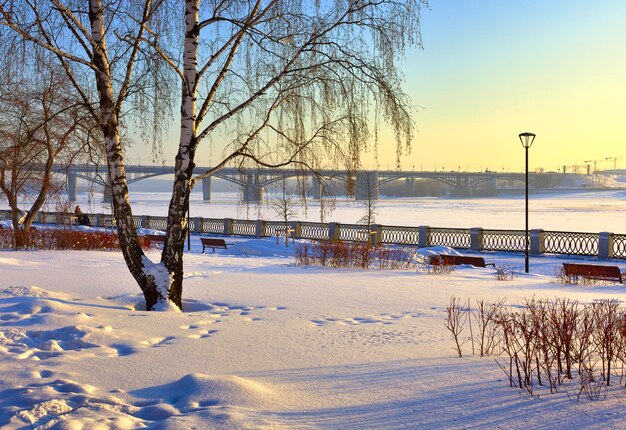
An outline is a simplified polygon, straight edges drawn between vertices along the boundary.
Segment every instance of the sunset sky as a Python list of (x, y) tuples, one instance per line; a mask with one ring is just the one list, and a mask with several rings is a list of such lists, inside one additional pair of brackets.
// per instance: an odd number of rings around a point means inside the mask
[[(413, 152), (402, 159), (404, 169), (493, 170), (522, 171), (524, 152), (517, 136), (520, 132), (530, 131), (538, 134), (529, 156), (531, 170), (541, 167), (548, 171), (560, 170), (563, 165), (584, 165), (586, 160), (597, 160), (598, 169), (613, 167), (613, 161), (604, 159), (617, 157), (617, 167), (626, 168), (626, 0), (600, 0), (593, 2), (578, 0), (478, 0), (466, 1), (430, 0), (430, 9), (423, 12), (422, 31), (424, 50), (409, 50), (403, 63), (406, 90), (415, 106), (415, 122), (418, 130), (413, 145)], [(379, 165), (382, 169), (394, 167), (395, 152), (392, 135), (383, 135), (379, 149)], [(165, 164), (172, 164), (178, 137), (177, 124), (172, 124), (173, 131), (164, 147)], [(217, 148), (210, 150), (205, 141), (198, 152), (198, 164), (215, 163), (221, 151)], [(129, 162), (149, 161), (149, 150), (140, 145), (129, 151)], [(365, 155), (365, 168), (374, 168), (373, 154)]]
[[(531, 166), (554, 170), (563, 165), (584, 164), (584, 160), (603, 160), (607, 157), (626, 157), (626, 0), (601, 0), (593, 2), (576, 0), (532, 0), (518, 1), (488, 0), (458, 1), (430, 0), (431, 8), (424, 13), (422, 24), (424, 50), (410, 53), (406, 61), (406, 87), (418, 108), (415, 118), (419, 131), (415, 141), (413, 154), (407, 157), (403, 166), (410, 167), (461, 169), (521, 170), (525, 154), (516, 134), (527, 130), (538, 134), (530, 153)], [(597, 162), (598, 168), (612, 167), (613, 161)], [(617, 161), (617, 166), (626, 167), (626, 158)]]

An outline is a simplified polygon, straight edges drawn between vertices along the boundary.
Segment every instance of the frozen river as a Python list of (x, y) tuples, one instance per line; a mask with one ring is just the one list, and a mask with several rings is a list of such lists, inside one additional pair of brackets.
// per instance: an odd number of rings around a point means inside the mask
[[(383, 198), (376, 203), (376, 221), (381, 224), (410, 226), (429, 225), (433, 227), (479, 227), (497, 229), (524, 229), (524, 196), (515, 196), (480, 198)], [(530, 228), (541, 228), (547, 230), (556, 230), (594, 232), (607, 231), (626, 234), (626, 191), (594, 191), (556, 194), (535, 194), (530, 196)], [(237, 193), (212, 193), (212, 202), (203, 202), (200, 193), (192, 193), (191, 216), (211, 218), (265, 219), (270, 220), (279, 219), (270, 201), (258, 205), (245, 205), (239, 202)], [(167, 214), (168, 193), (133, 192), (131, 196), (134, 214), (163, 216)], [(335, 209), (326, 217), (326, 221), (356, 224), (365, 212), (364, 206), (352, 200), (338, 198), (335, 203)], [(91, 197), (86, 193), (80, 193), (78, 202), (85, 212), (106, 212), (111, 209), (102, 206), (100, 193)], [(306, 209), (298, 207), (298, 216), (293, 218), (303, 221), (320, 221), (320, 201), (308, 200)], [(6, 209), (6, 202), (1, 205)]]

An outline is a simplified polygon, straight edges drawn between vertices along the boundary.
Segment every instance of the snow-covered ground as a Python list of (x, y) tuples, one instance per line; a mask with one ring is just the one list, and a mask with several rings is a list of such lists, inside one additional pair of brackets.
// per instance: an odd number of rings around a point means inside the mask
[[(547, 256), (531, 259), (531, 275), (519, 273), (524, 257), (513, 254), (482, 254), (489, 261), (516, 266), (519, 272), (512, 281), (495, 281), (494, 270), (460, 267), (449, 275), (435, 275), (420, 271), (382, 271), (294, 266), (293, 246), (277, 245), (273, 239), (230, 238), (236, 245), (215, 253), (202, 254), (197, 236), (185, 258), (184, 313), (141, 311), (142, 299), (118, 252), (0, 252), (0, 428), (115, 429), (144, 428), (174, 429), (251, 428), (447, 429), (456, 428), (626, 428), (625, 389), (613, 391), (604, 401), (575, 400), (575, 386), (552, 395), (540, 390), (534, 398), (512, 387), (492, 358), (456, 357), (452, 342), (444, 327), (445, 308), (452, 295), (466, 299), (504, 299), (513, 306), (528, 297), (549, 298), (565, 296), (585, 302), (600, 298), (624, 298), (623, 286), (572, 286), (553, 282), (554, 269), (565, 260)], [(160, 252), (153, 250), (147, 255), (157, 261)]]
[[(575, 286), (556, 283), (553, 275), (564, 259), (548, 256), (531, 258), (531, 275), (524, 275), (522, 254), (483, 253), (485, 260), (517, 268), (514, 280), (496, 281), (493, 269), (459, 267), (451, 274), (435, 275), (420, 271), (384, 271), (295, 266), (292, 246), (277, 245), (274, 239), (228, 238), (235, 246), (202, 255), (199, 239), (193, 236), (192, 251), (185, 255), (184, 313), (143, 312), (141, 294), (118, 252), (0, 252), (0, 428), (104, 429), (157, 428), (161, 429), (262, 428), (440, 429), (459, 428), (626, 428), (626, 390), (614, 389), (604, 401), (575, 400), (575, 384), (553, 395), (539, 389), (533, 398), (512, 387), (492, 358), (457, 357), (443, 323), (450, 297), (493, 300), (504, 298), (511, 307), (530, 297), (544, 298), (567, 297), (585, 302), (601, 298), (625, 298), (622, 285)], [(523, 228), (523, 197), (492, 199), (382, 199), (378, 205), (378, 223), (446, 227)], [(559, 230), (626, 233), (625, 191), (531, 196), (531, 227)], [(233, 194), (214, 195), (214, 202), (204, 203), (194, 194), (192, 217), (275, 218), (269, 207), (241, 207)], [(138, 214), (164, 215), (167, 203), (167, 194), (133, 193), (134, 212)], [(340, 202), (329, 220), (356, 223), (364, 210), (353, 202)], [(102, 211), (99, 201), (81, 193), (79, 204), (90, 212)], [(298, 219), (319, 220), (319, 207), (314, 201)], [(158, 262), (160, 252), (151, 249), (148, 256)]]

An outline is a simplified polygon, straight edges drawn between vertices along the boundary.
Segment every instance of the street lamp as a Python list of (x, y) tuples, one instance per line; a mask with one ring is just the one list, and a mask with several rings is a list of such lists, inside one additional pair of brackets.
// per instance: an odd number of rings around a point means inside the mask
[(529, 273), (529, 219), (528, 212), (529, 214), (528, 203), (528, 192), (529, 188), (528, 173), (529, 172), (528, 165), (528, 150), (532, 145), (536, 135), (529, 132), (519, 133), (519, 138), (522, 144), (525, 149), (525, 273)]

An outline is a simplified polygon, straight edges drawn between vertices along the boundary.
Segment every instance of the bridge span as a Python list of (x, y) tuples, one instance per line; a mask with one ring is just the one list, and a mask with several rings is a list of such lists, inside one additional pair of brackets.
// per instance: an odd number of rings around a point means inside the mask
[[(355, 181), (355, 195), (358, 200), (378, 199), (380, 194), (380, 185), (399, 180), (411, 181), (426, 179), (436, 180), (449, 186), (453, 195), (469, 196), (479, 189), (497, 190), (500, 183), (506, 183), (505, 188), (512, 188), (515, 182), (525, 183), (524, 173), (503, 172), (411, 171), (389, 170), (365, 170), (354, 172), (350, 178), (348, 172), (340, 170), (322, 170), (318, 174), (326, 180), (333, 180), (347, 182), (351, 179)], [(215, 177), (239, 185), (243, 192), (244, 202), (262, 201), (264, 190), (267, 186), (286, 179), (304, 175), (310, 177), (310, 193), (315, 199), (323, 195), (322, 184), (318, 176), (298, 169), (236, 168), (227, 167), (202, 180), (203, 201), (211, 200), (211, 179)], [(67, 166), (56, 165), (54, 172), (67, 175), (68, 198), (75, 202), (77, 194), (77, 179), (82, 179), (104, 186), (105, 200), (110, 200), (110, 188), (106, 166), (86, 164)], [(127, 181), (131, 183), (158, 176), (174, 174), (174, 166), (126, 166)], [(529, 173), (529, 185), (536, 189), (545, 189), (559, 186), (567, 174), (551, 172), (549, 173)], [(196, 167), (195, 171), (201, 173), (209, 170), (209, 167)]]

